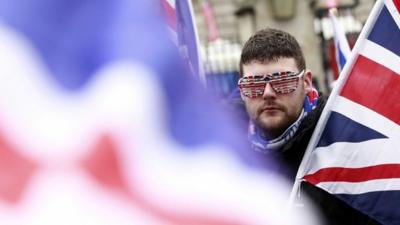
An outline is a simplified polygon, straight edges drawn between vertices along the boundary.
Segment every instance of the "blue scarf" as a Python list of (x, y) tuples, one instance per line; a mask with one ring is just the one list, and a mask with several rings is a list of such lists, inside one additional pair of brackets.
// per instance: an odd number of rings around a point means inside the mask
[(316, 108), (318, 100), (318, 92), (314, 89), (307, 94), (303, 104), (303, 109), (296, 121), (291, 125), (287, 128), (283, 134), (276, 138), (271, 140), (267, 140), (263, 135), (263, 129), (256, 125), (254, 121), (250, 119), (249, 126), (249, 139), (252, 143), (252, 147), (257, 151), (264, 153), (269, 153), (278, 152), (284, 144), (292, 138), (298, 129), (303, 119), (307, 116), (309, 112)]

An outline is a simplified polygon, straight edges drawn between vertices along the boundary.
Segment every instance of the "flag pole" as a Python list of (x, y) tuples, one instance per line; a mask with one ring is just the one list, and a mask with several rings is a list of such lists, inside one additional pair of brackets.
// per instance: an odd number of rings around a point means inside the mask
[(322, 134), (322, 130), (326, 124), (331, 111), (328, 109), (332, 108), (335, 98), (341, 91), (344, 85), (348, 78), (350, 71), (354, 64), (358, 56), (358, 53), (362, 47), (361, 40), (366, 39), (370, 33), (371, 30), (376, 21), (377, 18), (384, 5), (384, 0), (378, 0), (375, 4), (363, 28), (353, 49), (347, 62), (339, 76), (337, 83), (333, 89), (314, 131), (307, 148), (305, 152), (297, 173), (290, 197), (288, 205), (288, 210), (292, 209), (294, 205), (296, 197), (299, 193), (300, 184), (305, 173), (309, 165), (311, 157), (312, 151), (315, 147)]

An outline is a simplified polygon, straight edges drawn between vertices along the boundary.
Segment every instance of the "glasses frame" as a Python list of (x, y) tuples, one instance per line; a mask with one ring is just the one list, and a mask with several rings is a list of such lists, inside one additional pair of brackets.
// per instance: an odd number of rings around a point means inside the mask
[[(260, 75), (254, 75), (243, 77), (239, 79), (238, 84), (240, 90), (243, 95), (250, 98), (254, 98), (261, 97), (264, 93), (266, 87), (269, 82), (275, 93), (280, 94), (288, 94), (293, 92), (299, 87), (298, 81), (302, 78), (305, 73), (305, 69), (304, 69), (297, 73), (289, 71), (279, 72), (270, 74)], [(289, 83), (295, 81), (292, 79), (296, 79), (296, 83), (287, 87), (283, 90), (274, 85), (286, 83), (285, 81)], [(250, 91), (244, 91), (244, 89), (250, 89)]]

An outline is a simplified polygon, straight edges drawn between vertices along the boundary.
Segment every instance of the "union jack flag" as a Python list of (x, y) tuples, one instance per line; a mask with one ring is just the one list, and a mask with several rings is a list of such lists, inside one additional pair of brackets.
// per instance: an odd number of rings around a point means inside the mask
[(330, 97), (312, 138), (297, 175), (297, 185), (300, 180), (304, 180), (333, 194), (356, 209), (373, 218), (383, 224), (400, 224), (400, 211), (398, 205), (400, 201), (400, 85), (400, 0), (381, 0), (376, 3), (366, 24), (340, 77), (338, 83)]
[(333, 29), (333, 37), (335, 45), (335, 50), (336, 62), (338, 67), (339, 73), (343, 69), (346, 62), (350, 55), (351, 51), (344, 31), (338, 21), (335, 15), (336, 10), (332, 9), (329, 12), (329, 17), (330, 17)]

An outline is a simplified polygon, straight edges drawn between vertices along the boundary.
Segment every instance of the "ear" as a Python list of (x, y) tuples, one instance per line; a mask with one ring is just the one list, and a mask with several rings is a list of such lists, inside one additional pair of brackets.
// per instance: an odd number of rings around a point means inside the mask
[(306, 70), (304, 75), (303, 76), (303, 80), (306, 94), (307, 93), (309, 92), (312, 91), (313, 86), (312, 85), (312, 72), (310, 70)]

